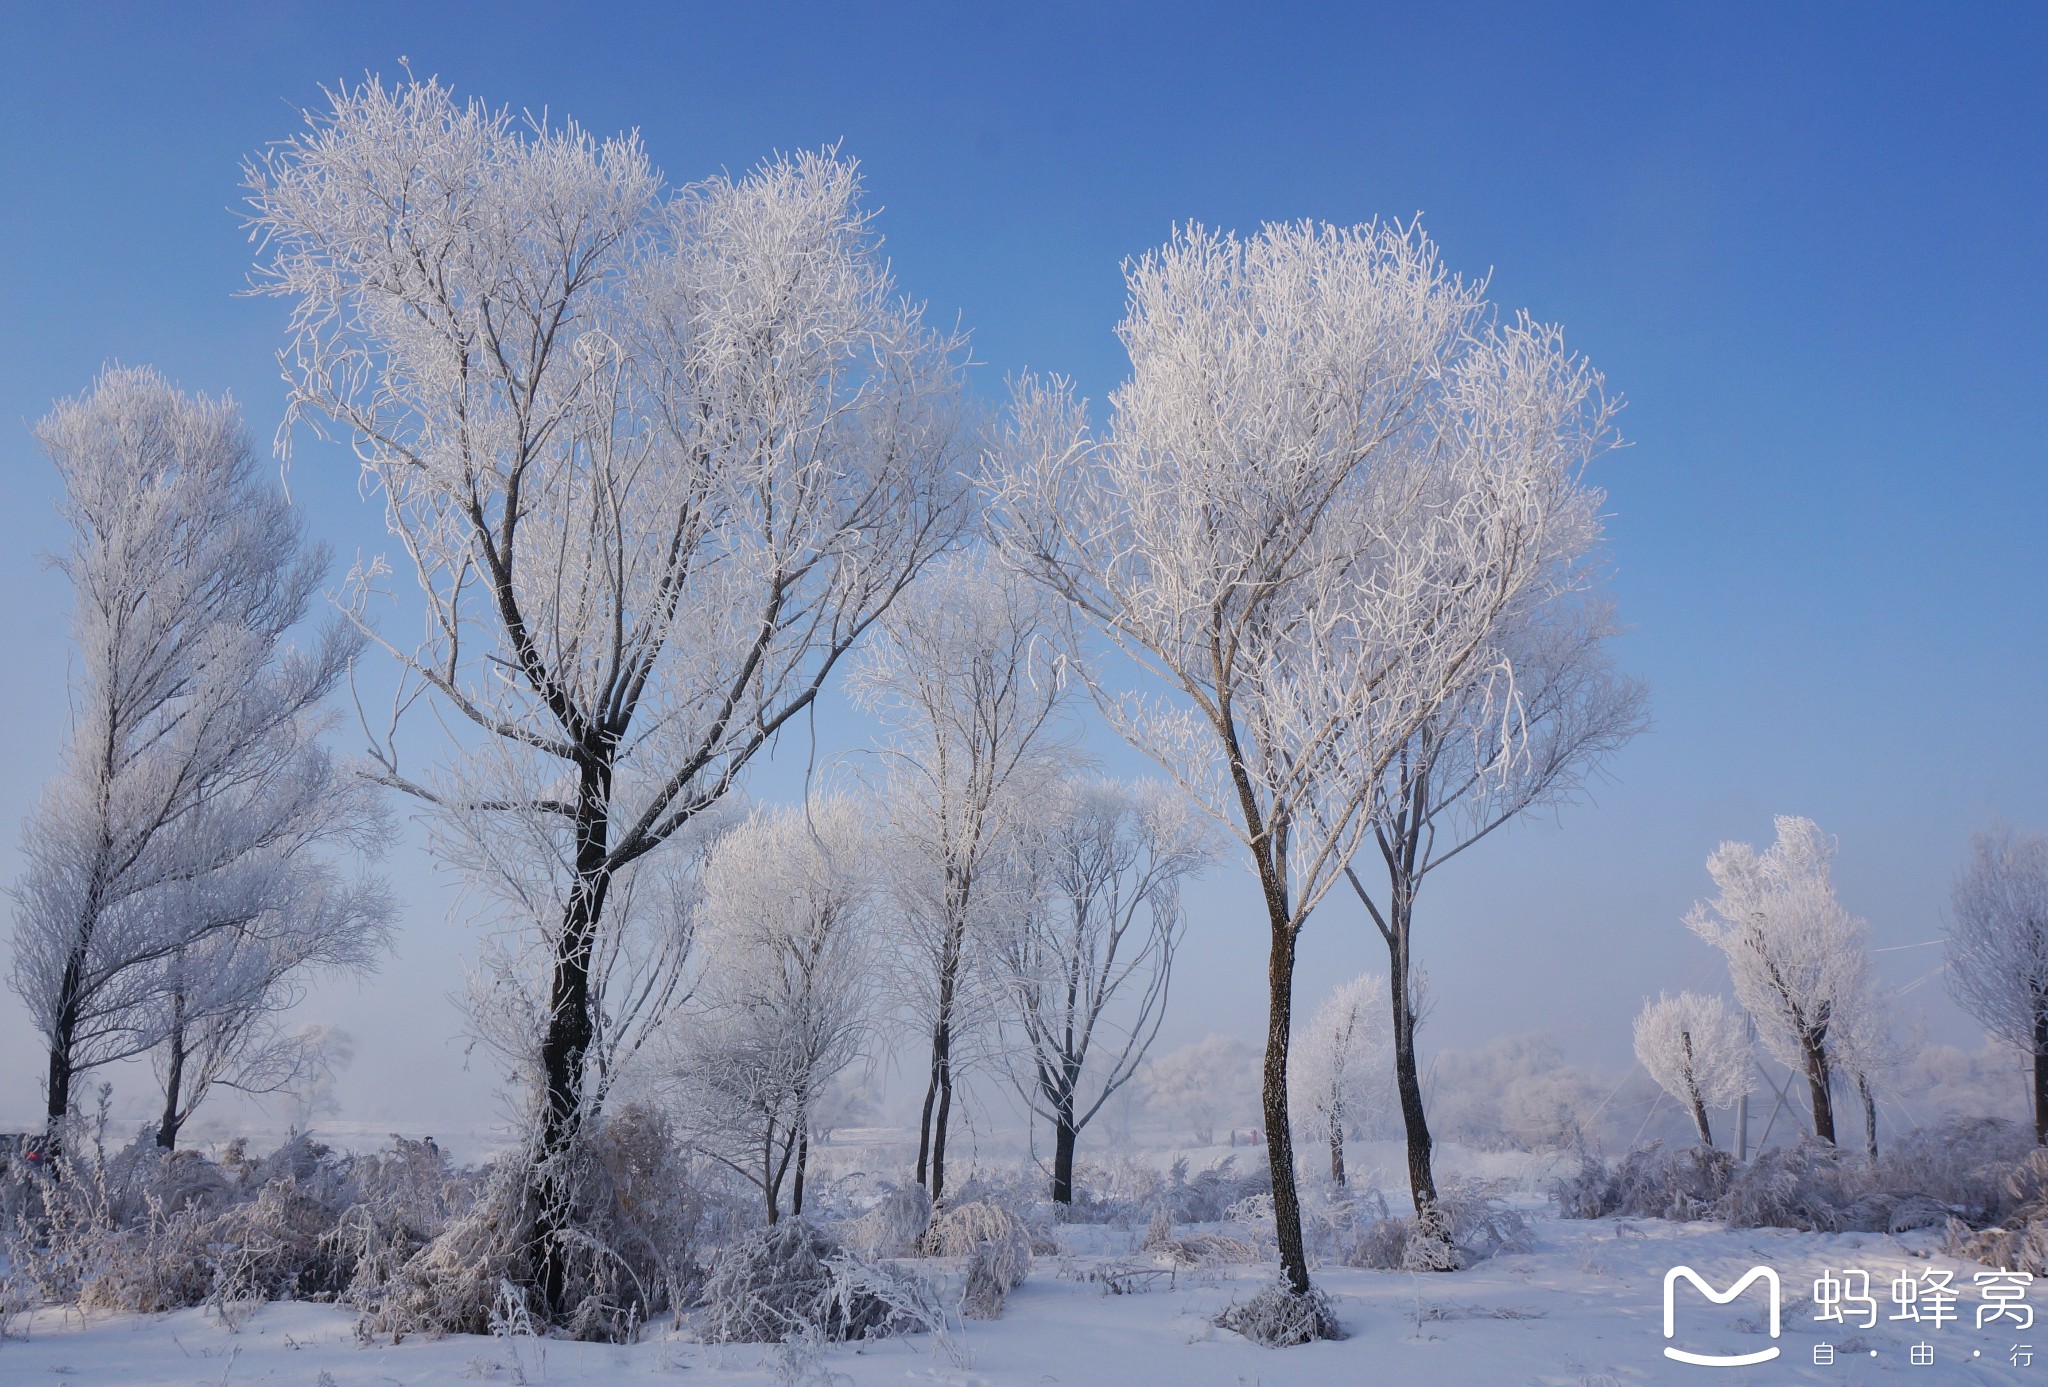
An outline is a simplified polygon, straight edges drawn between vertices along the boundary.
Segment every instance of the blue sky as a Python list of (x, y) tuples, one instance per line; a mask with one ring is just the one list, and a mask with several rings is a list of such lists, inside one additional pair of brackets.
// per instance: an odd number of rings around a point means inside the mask
[[(973, 330), (982, 391), (1023, 367), (1066, 371), (1098, 399), (1118, 377), (1119, 262), (1189, 219), (1238, 228), (1302, 216), (1345, 222), (1419, 213), (1454, 268), (1491, 277), (1495, 301), (1558, 322), (1626, 398), (1630, 448), (1602, 465), (1628, 668), (1652, 681), (1656, 729), (1627, 750), (1594, 803), (1505, 836), (1431, 882), (1420, 925), (1441, 1044), (1547, 1028), (1584, 1060), (1620, 1061), (1643, 993), (1720, 981), (1677, 917), (1707, 887), (1701, 860), (1721, 838), (1767, 839), (1773, 812), (1807, 813), (1842, 839), (1842, 895), (1888, 946), (1937, 938), (1947, 883), (1970, 829), (1994, 814), (2048, 827), (2041, 521), (2048, 508), (2042, 230), (2048, 209), (2048, 10), (2017, 6), (851, 6), (213, 5), (189, 8), (3, 5), (0, 9), (0, 558), (13, 600), (0, 608), (0, 823), (16, 824), (51, 767), (64, 720), (64, 588), (35, 558), (58, 543), (49, 474), (25, 426), (109, 359), (156, 364), (190, 388), (234, 391), (265, 440), (279, 415), (280, 304), (234, 297), (250, 257), (234, 213), (240, 158), (292, 130), (322, 84), (411, 67), (493, 102), (569, 114), (600, 133), (636, 126), (672, 181), (750, 165), (772, 150), (838, 143), (862, 161), (902, 285)], [(373, 995), (315, 999), (363, 1033), (396, 1025), (455, 1070), (445, 994), (469, 945), (410, 856), (393, 870), (419, 897), (398, 965)], [(1257, 1027), (1258, 920), (1234, 877), (1204, 901), (1171, 1039)], [(384, 543), (344, 458), (306, 448), (290, 476), (312, 526), (345, 556)], [(1307, 989), (1374, 961), (1357, 912), (1334, 899), (1310, 928)], [(1933, 980), (1919, 989), (1939, 1037), (1969, 1039)], [(1936, 949), (1884, 955), (1901, 984), (1935, 967)], [(0, 1003), (0, 1051), (26, 1035), (11, 999)], [(2, 1075), (0, 1115), (34, 1101), (17, 1076)], [(365, 1077), (401, 1063), (365, 1044)], [(13, 875), (12, 829), (0, 834), (0, 875)], [(829, 717), (820, 735), (862, 733)]]

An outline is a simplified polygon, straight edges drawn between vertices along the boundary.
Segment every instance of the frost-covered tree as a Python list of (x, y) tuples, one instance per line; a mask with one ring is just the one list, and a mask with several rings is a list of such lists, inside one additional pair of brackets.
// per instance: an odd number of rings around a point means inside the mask
[(702, 968), (677, 1071), (685, 1123), (701, 1148), (744, 1175), (762, 1191), (769, 1223), (779, 1221), (786, 1185), (791, 1213), (803, 1213), (806, 1164), (819, 1109), (835, 1078), (866, 1053), (875, 1018), (875, 955), (869, 909), (873, 885), (873, 838), (864, 808), (849, 800), (829, 798), (789, 808), (759, 811), (718, 840), (706, 862), (698, 934)]
[(61, 478), (70, 545), (56, 561), (73, 587), (72, 635), (78, 655), (71, 731), (59, 769), (25, 826), (10, 980), (47, 1044), (47, 1118), (53, 1133), (72, 1106), (77, 1077), (102, 1064), (147, 1052), (164, 1041), (172, 997), (188, 978), (209, 989), (222, 982), (222, 958), (280, 927), (295, 881), (330, 874), (319, 862), (330, 848), (374, 846), (383, 828), (370, 791), (318, 743), (329, 719), (322, 706), (360, 648), (360, 637), (341, 621), (314, 632), (303, 648), (286, 644), (317, 591), (328, 556), (307, 543), (281, 489), (257, 473), (233, 403), (183, 394), (152, 369), (106, 370), (87, 394), (60, 402), (36, 429)]
[[(331, 107), (249, 165), (251, 224), (263, 250), (255, 287), (291, 300), (290, 415), (351, 441), (410, 560), (427, 620), (418, 645), (381, 640), (406, 674), (392, 717), (423, 696), (459, 727), (429, 772), (406, 771), (390, 734), (377, 739), (385, 780), (435, 807), (436, 845), (519, 930), (518, 980), (494, 991), (530, 1001), (531, 1065), (537, 1075), (521, 1245), (543, 1309), (564, 1313), (575, 1141), (600, 1104), (606, 1047), (629, 1049), (661, 1013), (639, 1005), (665, 988), (606, 989), (594, 968), (626, 914), (614, 911), (666, 844), (729, 793), (753, 757), (811, 704), (842, 656), (964, 521), (956, 421), (962, 347), (899, 298), (848, 161), (800, 155), (667, 193), (640, 144), (458, 103), (434, 81), (334, 92)], [(358, 614), (378, 573), (359, 573)]]
[[(158, 1028), (164, 1037), (152, 1055), (164, 1098), (155, 1137), (160, 1148), (171, 1149), (192, 1113), (216, 1086), (253, 1094), (274, 1094), (309, 1080), (323, 1061), (315, 1035), (284, 1028), (282, 1016), (301, 1001), (312, 976), (369, 973), (388, 946), (395, 905), (381, 884), (343, 881), (332, 863), (302, 855), (301, 860), (266, 864), (247, 881), (210, 880), (177, 895), (176, 911), (196, 937), (166, 960)], [(237, 925), (215, 927), (231, 918)]]
[(1953, 919), (1947, 945), (1947, 978), (1954, 997), (1994, 1035), (2032, 1057), (2032, 1101), (2037, 1142), (2048, 1145), (2048, 834), (2015, 831), (2002, 824), (1973, 834), (1970, 858), (1955, 880), (1952, 896)]
[(1595, 496), (1578, 482), (1580, 463), (1606, 442), (1608, 419), (1595, 376), (1545, 327), (1491, 317), (1479, 289), (1444, 271), (1433, 246), (1413, 228), (1270, 225), (1248, 239), (1191, 228), (1128, 266), (1129, 309), (1118, 331), (1132, 365), (1098, 434), (1064, 383), (1021, 382), (1006, 436), (987, 467), (993, 521), (1010, 561), (1068, 600), (1121, 659), (1091, 668), (1090, 689), (1110, 721), (1234, 833), (1259, 884), (1269, 955), (1264, 1101), (1280, 1257), (1289, 1289), (1308, 1293), (1288, 1113), (1287, 1074), (1296, 947), (1306, 920), (1358, 848), (1388, 768), (1442, 705), (1498, 659), (1497, 625), (1561, 578), (1560, 554), (1583, 553), (1595, 526)]
[(1738, 1002), (1756, 1023), (1760, 1039), (1775, 1058), (1807, 1077), (1815, 1136), (1832, 1144), (1836, 1138), (1831, 1088), (1844, 1038), (1858, 1028), (1857, 1010), (1875, 1003), (1868, 976), (1867, 927), (1839, 904), (1830, 876), (1837, 845), (1810, 819), (1779, 815), (1776, 843), (1762, 854), (1746, 843), (1724, 842), (1707, 860), (1707, 870), (1720, 890), (1716, 899), (1696, 905), (1686, 918), (1689, 928), (1725, 955)]
[(860, 705), (880, 717), (889, 730), (882, 747), (892, 842), (891, 888), (897, 911), (901, 964), (893, 971), (907, 1012), (929, 1042), (929, 1066), (920, 1117), (916, 1178), (937, 1200), (944, 1192), (946, 1148), (957, 1078), (968, 1062), (969, 1032), (994, 1013), (997, 995), (976, 965), (994, 922), (1025, 907), (1030, 888), (1020, 875), (1021, 830), (1042, 811), (1070, 754), (1058, 726), (1064, 684), (1047, 633), (1054, 607), (1040, 590), (1001, 571), (979, 554), (961, 553), (945, 559), (893, 606), (857, 662), (851, 686)]
[(1754, 1089), (1753, 1061), (1744, 1018), (1718, 997), (1684, 992), (1675, 997), (1664, 994), (1646, 1004), (1634, 1023), (1634, 1051), (1647, 1073), (1667, 1093), (1684, 1106), (1694, 1120), (1702, 1144), (1713, 1145), (1707, 1110), (1729, 1106)]
[(1416, 902), (1428, 876), (1496, 830), (1528, 812), (1568, 804), (1612, 753), (1645, 725), (1645, 687), (1616, 673), (1609, 642), (1616, 629), (1609, 605), (1582, 593), (1596, 533), (1588, 527), (1553, 551), (1554, 573), (1499, 619), (1492, 651), (1420, 726), (1387, 768), (1371, 806), (1371, 849), (1361, 856), (1376, 859), (1381, 885), (1369, 888), (1355, 861), (1345, 875), (1388, 948), (1395, 1089), (1403, 1121), (1411, 1195), (1419, 1212), (1433, 1209), (1437, 1198), (1430, 1131), (1417, 1052), (1420, 1010), (1413, 936)]
[(1042, 805), (1038, 822), (1027, 829), (1024, 865), (1035, 888), (991, 932), (991, 964), (999, 985), (1005, 1024), (1020, 1042), (1005, 1047), (1010, 1075), (1028, 1108), (1052, 1126), (1054, 1142), (1051, 1198), (1071, 1204), (1076, 1139), (1114, 1094), (1134, 1076), (1164, 1017), (1174, 956), (1184, 924), (1181, 885), (1208, 864), (1213, 854), (1207, 822), (1193, 817), (1184, 795), (1154, 785), (1070, 780)]
[(1199, 1146), (1213, 1145), (1218, 1124), (1235, 1125), (1240, 1119), (1254, 1120), (1260, 1109), (1260, 1061), (1258, 1053), (1236, 1038), (1217, 1034), (1150, 1061), (1139, 1077), (1148, 1109), (1180, 1122)]
[(1383, 976), (1367, 972), (1339, 986), (1319, 1005), (1293, 1052), (1294, 1116), (1306, 1139), (1328, 1142), (1330, 1180), (1340, 1186), (1346, 1183), (1345, 1143), (1375, 1117), (1386, 1082), (1387, 1031), (1383, 999), (1387, 981)]

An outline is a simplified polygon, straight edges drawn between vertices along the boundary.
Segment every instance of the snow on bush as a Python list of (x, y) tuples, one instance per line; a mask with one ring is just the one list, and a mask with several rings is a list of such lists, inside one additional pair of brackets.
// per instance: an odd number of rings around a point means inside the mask
[(1297, 1294), (1282, 1281), (1262, 1290), (1247, 1301), (1230, 1305), (1213, 1321), (1217, 1326), (1237, 1333), (1264, 1347), (1284, 1347), (1343, 1337), (1329, 1300), (1319, 1289)]
[(1587, 1157), (1577, 1173), (1554, 1182), (1550, 1196), (1564, 1218), (1596, 1218), (1614, 1215), (1684, 1220), (1717, 1218), (1735, 1227), (1769, 1226), (1819, 1232), (1886, 1232), (1950, 1223), (1952, 1242), (1996, 1224), (2015, 1236), (2027, 1226), (2033, 1205), (2048, 1219), (2048, 1201), (2040, 1191), (2048, 1170), (2025, 1128), (2000, 1118), (1961, 1118), (1900, 1137), (1874, 1167), (1864, 1156), (1809, 1138), (1793, 1146), (1768, 1148), (1744, 1166), (1726, 1152), (1698, 1145), (1665, 1152), (1658, 1143), (1632, 1150), (1612, 1165)]
[(1346, 1265), (1380, 1270), (1451, 1271), (1501, 1255), (1533, 1251), (1533, 1237), (1526, 1216), (1506, 1202), (1499, 1182), (1455, 1181), (1442, 1187), (1437, 1205), (1444, 1225), (1441, 1230), (1418, 1230), (1413, 1215), (1393, 1213), (1384, 1195), (1375, 1189), (1316, 1208), (1312, 1216), (1318, 1251)]
[(801, 1217), (790, 1217), (742, 1236), (717, 1253), (701, 1294), (705, 1309), (698, 1326), (707, 1343), (839, 1342), (944, 1328), (945, 1316), (927, 1282), (848, 1255), (832, 1234)]
[(867, 1209), (842, 1223), (839, 1231), (846, 1245), (868, 1258), (911, 1256), (932, 1225), (932, 1203), (924, 1187), (913, 1182), (902, 1185), (884, 1184), (879, 1198)]

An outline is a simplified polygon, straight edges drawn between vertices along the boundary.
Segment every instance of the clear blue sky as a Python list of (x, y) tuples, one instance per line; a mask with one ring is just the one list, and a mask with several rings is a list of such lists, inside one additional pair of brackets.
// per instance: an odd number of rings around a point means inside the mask
[[(0, 825), (25, 813), (64, 729), (64, 589), (34, 556), (56, 544), (48, 473), (24, 426), (109, 359), (154, 363), (191, 388), (234, 391), (265, 439), (278, 416), (279, 304), (235, 298), (250, 254), (233, 215), (240, 158), (292, 129), (322, 84), (411, 65), (492, 102), (570, 114), (600, 133), (635, 126), (673, 181), (747, 167), (772, 150), (838, 142), (863, 161), (902, 284), (974, 331), (984, 390), (1023, 366), (1066, 371), (1098, 398), (1117, 376), (1118, 260), (1164, 238), (1174, 223), (1424, 216), (1453, 267), (1491, 275), (1496, 301), (1558, 322), (1628, 399), (1629, 450), (1603, 466), (1629, 668), (1652, 680), (1657, 729), (1628, 750), (1596, 802), (1462, 860), (1425, 898), (1421, 949), (1439, 981), (1439, 1041), (1549, 1028), (1586, 1060), (1619, 1060), (1642, 993), (1717, 979), (1677, 917), (1706, 886), (1701, 859), (1720, 838), (1766, 839), (1772, 812), (1807, 813), (1842, 838), (1842, 894), (1888, 945), (1931, 939), (1968, 830), (1994, 813), (2048, 827), (2041, 524), (2048, 504), (2042, 229), (2048, 218), (2048, 11), (2036, 6), (1082, 6), (6, 5), (0, 8), (0, 545), (11, 602), (0, 607)], [(1230, 881), (1206, 905), (1175, 1031), (1256, 1027), (1256, 926)], [(423, 899), (400, 966), (375, 997), (333, 1006), (396, 1022), (443, 1054), (439, 1001), (465, 948)], [(291, 476), (315, 528), (345, 554), (383, 543), (341, 460), (306, 451)], [(1335, 900), (1312, 925), (1307, 987), (1372, 960), (1356, 913)], [(1935, 966), (1934, 949), (1884, 956), (1901, 983)], [(1935, 981), (1921, 988), (1940, 1034), (1964, 1038)], [(0, 1052), (24, 1035), (11, 998), (0, 1002)], [(0, 1111), (33, 1097), (0, 1077)], [(0, 834), (0, 874), (13, 875), (12, 827)]]

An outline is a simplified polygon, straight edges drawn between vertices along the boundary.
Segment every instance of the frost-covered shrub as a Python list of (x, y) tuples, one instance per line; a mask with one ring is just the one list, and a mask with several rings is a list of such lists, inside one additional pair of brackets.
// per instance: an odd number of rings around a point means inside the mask
[(1595, 1218), (1613, 1215), (1691, 1220), (1714, 1216), (1720, 1201), (1726, 1196), (1734, 1170), (1733, 1156), (1719, 1149), (1695, 1144), (1666, 1152), (1658, 1142), (1629, 1151), (1613, 1167), (1587, 1156), (1576, 1173), (1553, 1182), (1549, 1195), (1565, 1218)]
[(932, 1207), (929, 1193), (921, 1184), (909, 1183), (904, 1185), (885, 1184), (875, 1202), (859, 1214), (839, 1225), (838, 1232), (847, 1246), (870, 1259), (912, 1255), (932, 1226)]
[(1329, 1299), (1317, 1288), (1300, 1295), (1281, 1282), (1263, 1289), (1247, 1301), (1227, 1306), (1215, 1319), (1216, 1326), (1233, 1331), (1258, 1344), (1268, 1347), (1294, 1346), (1319, 1340), (1343, 1337)]
[(879, 1337), (931, 1328), (931, 1296), (922, 1282), (848, 1256), (833, 1236), (802, 1217), (791, 1217), (743, 1236), (717, 1253), (701, 1293), (705, 1309), (698, 1327), (708, 1343), (772, 1343), (813, 1336), (831, 1342)]
[(1226, 1156), (1190, 1177), (1186, 1157), (1176, 1159), (1153, 1197), (1176, 1223), (1206, 1223), (1227, 1220), (1231, 1208), (1247, 1198), (1271, 1195), (1272, 1185), (1270, 1171), (1262, 1165), (1240, 1173), (1235, 1156)]
[(1948, 1219), (1942, 1249), (1952, 1255), (1971, 1258), (2002, 1269), (2029, 1271), (2036, 1275), (2048, 1275), (2048, 1149), (2035, 1147), (2009, 1169), (2002, 1182), (2003, 1207), (1994, 1225), (1975, 1229), (1959, 1218)]
[(1419, 1230), (1413, 1214), (1394, 1214), (1384, 1195), (1374, 1189), (1333, 1204), (1319, 1220), (1320, 1251), (1345, 1265), (1372, 1269), (1438, 1272), (1456, 1270), (1493, 1257), (1531, 1251), (1535, 1243), (1527, 1218), (1505, 1200), (1497, 1183), (1466, 1181), (1445, 1184), (1438, 1199), (1439, 1228)]
[[(1878, 1162), (1878, 1181), (1885, 1190), (1918, 1196), (1941, 1206), (1940, 1214), (1977, 1226), (2001, 1221), (2030, 1197), (2025, 1169), (2037, 1148), (2030, 1130), (2018, 1123), (1994, 1118), (1954, 1118), (1932, 1127), (1917, 1129), (1893, 1141)], [(1943, 1221), (1939, 1215), (1927, 1221)]]
[(992, 1202), (976, 1201), (944, 1209), (932, 1223), (920, 1246), (927, 1255), (967, 1258), (966, 1283), (961, 1306), (967, 1318), (990, 1319), (999, 1317), (1008, 1293), (1024, 1282), (1033, 1263), (1033, 1239), (1029, 1226), (1021, 1216)]
[(1176, 1234), (1170, 1217), (1164, 1208), (1157, 1210), (1142, 1245), (1143, 1249), (1178, 1267), (1207, 1268), (1230, 1264), (1243, 1264), (1260, 1260), (1262, 1242), (1270, 1241), (1270, 1200), (1266, 1212), (1266, 1227), (1254, 1227), (1254, 1236), (1249, 1238), (1214, 1232), (1195, 1231), (1182, 1235)]
[(1898, 1201), (1873, 1188), (1867, 1162), (1859, 1155), (1809, 1137), (1790, 1147), (1773, 1147), (1760, 1152), (1749, 1164), (1735, 1168), (1727, 1193), (1714, 1211), (1732, 1227), (1777, 1227), (1820, 1232), (1888, 1231), (1892, 1206)]

